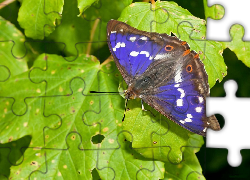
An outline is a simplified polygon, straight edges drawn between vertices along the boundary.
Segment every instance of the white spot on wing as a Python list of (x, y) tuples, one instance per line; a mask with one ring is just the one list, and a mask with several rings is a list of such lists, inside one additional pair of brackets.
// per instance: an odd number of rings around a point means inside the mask
[(187, 123), (188, 122), (192, 122), (191, 118), (192, 118), (194, 117), (190, 114), (187, 114), (187, 118), (185, 119)]
[(184, 119), (186, 120), (181, 120), (179, 121), (183, 124), (187, 122), (192, 122), (192, 119), (190, 119), (194, 117), (190, 114), (187, 114), (187, 118)]
[(199, 102), (202, 103), (204, 99), (202, 98), (204, 97), (199, 97)]
[(162, 54), (157, 54), (154, 59), (154, 60), (158, 60), (164, 57), (166, 55)]
[(185, 97), (185, 91), (181, 88), (176, 89), (181, 93), (180, 99), (181, 98)]
[(174, 87), (179, 87), (181, 85), (179, 84), (175, 84)]
[(183, 106), (183, 99), (177, 99), (177, 100), (176, 103), (177, 101), (177, 106)]
[(123, 29), (120, 29), (121, 32), (123, 32)]
[(134, 42), (136, 39), (136, 37), (131, 37), (128, 39), (132, 42)]
[(149, 52), (147, 51), (143, 51), (137, 52), (139, 51), (132, 51), (130, 54), (131, 56), (136, 57), (140, 54), (145, 54), (146, 57), (149, 57)]
[(111, 31), (111, 34), (118, 32), (116, 31)]
[(183, 106), (183, 99), (181, 98), (185, 97), (185, 91), (181, 88), (176, 89), (181, 93), (180, 98), (181, 99), (177, 99), (177, 100), (176, 103), (177, 101), (177, 106)]
[(144, 36), (139, 39), (143, 40), (147, 40), (147, 37)]
[(196, 112), (201, 112), (202, 111), (202, 107), (197, 107), (195, 108)]
[(130, 54), (131, 56), (136, 57), (138, 56), (139, 52), (135, 51), (132, 51)]
[(127, 45), (123, 42), (118, 42), (114, 48), (113, 47), (113, 51), (117, 51), (115, 50), (121, 47), (125, 47)]
[(140, 54), (145, 54), (147, 58), (148, 56), (149, 58), (149, 52), (145, 51), (141, 51)]
[(203, 132), (206, 132), (207, 128), (206, 126), (203, 130)]
[(181, 73), (177, 73), (179, 74), (176, 74), (175, 79), (175, 83), (183, 82), (182, 81)]
[(183, 125), (185, 122), (186, 121), (180, 120), (180, 121)]

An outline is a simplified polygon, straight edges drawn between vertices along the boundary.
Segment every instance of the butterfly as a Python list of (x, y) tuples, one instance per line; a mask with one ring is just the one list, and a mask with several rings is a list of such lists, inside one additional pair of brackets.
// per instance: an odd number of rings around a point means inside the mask
[(219, 130), (220, 126), (215, 116), (206, 117), (206, 98), (210, 93), (208, 81), (208, 76), (198, 54), (194, 51), (190, 51), (190, 48), (187, 42), (179, 40), (177, 37), (170, 36), (166, 34), (161, 34), (153, 32), (145, 32), (132, 27), (125, 23), (115, 20), (109, 20), (107, 27), (107, 35), (108, 45), (117, 67), (129, 88), (125, 92), (125, 99), (131, 99), (140, 98), (146, 103), (165, 116), (177, 124), (194, 133), (205, 136), (207, 128)]

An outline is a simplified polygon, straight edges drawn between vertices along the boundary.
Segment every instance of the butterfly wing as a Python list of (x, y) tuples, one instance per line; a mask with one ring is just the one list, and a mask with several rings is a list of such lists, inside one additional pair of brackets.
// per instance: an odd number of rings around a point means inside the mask
[(208, 78), (203, 65), (195, 51), (191, 51), (187, 43), (179, 40), (178, 38), (169, 36), (165, 34), (151, 33), (138, 30), (122, 22), (111, 20), (108, 24), (108, 30), (107, 35), (109, 48), (116, 64), (128, 86), (128, 90), (137, 95), (145, 102), (164, 115), (176, 123), (192, 132), (205, 136), (206, 130), (209, 126), (216, 130), (220, 128), (218, 123), (215, 117), (211, 118), (207, 118), (205, 108), (206, 102), (206, 98), (209, 94)]
[(159, 57), (159, 52), (164, 46), (164, 41), (160, 37), (152, 38), (159, 35), (156, 33), (150, 33), (138, 30), (124, 23), (114, 20), (108, 21), (107, 36), (109, 48), (116, 64), (123, 77), (127, 84), (131, 84), (134, 79), (144, 73), (151, 63), (155, 61), (155, 58)]
[[(180, 66), (175, 70), (175, 74), (169, 79), (165, 79), (163, 74), (159, 75), (159, 77), (162, 76), (162, 82), (155, 85), (152, 89), (148, 89), (142, 96), (143, 101), (144, 101), (165, 116), (172, 120), (176, 123), (192, 132), (205, 136), (206, 131), (209, 126), (210, 128), (210, 123), (217, 123), (217, 120), (211, 122), (206, 116), (206, 98), (209, 94), (209, 87), (207, 81), (207, 75), (204, 69), (203, 65), (198, 57), (195, 52), (191, 51), (191, 52), (183, 57), (183, 61), (181, 61)], [(148, 73), (153, 70), (148, 69)], [(163, 64), (160, 66), (165, 66), (163, 61)], [(219, 127), (218, 123), (216, 127)]]

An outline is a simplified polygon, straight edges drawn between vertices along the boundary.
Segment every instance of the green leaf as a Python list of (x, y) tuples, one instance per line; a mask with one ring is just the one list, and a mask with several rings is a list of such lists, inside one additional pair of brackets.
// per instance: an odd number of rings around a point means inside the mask
[[(102, 95), (89, 93), (90, 91), (113, 92), (117, 92), (118, 86), (118, 80), (121, 78), (115, 64), (109, 60), (100, 65), (98, 60), (91, 56), (82, 55), (73, 61), (67, 61), (62, 57), (55, 55), (41, 55), (36, 60), (32, 71), (39, 70), (34, 68), (44, 67), (45, 59), (50, 62), (45, 71), (42, 77), (53, 83), (47, 86), (46, 91), (41, 91), (41, 95), (47, 95), (47, 98), (34, 98), (26, 99), (28, 110), (23, 116), (17, 116), (12, 113), (11, 104), (14, 102), (9, 99), (1, 99), (1, 109), (5, 110), (0, 112), (0, 125), (1, 129), (0, 138), (2, 143), (15, 140), (27, 135), (33, 136), (29, 147), (24, 154), (25, 159), (20, 165), (11, 167), (11, 173), (10, 177), (13, 179), (28, 178), (40, 178), (57, 177), (62, 176), (70, 179), (80, 177), (84, 179), (91, 179), (91, 172), (96, 166), (99, 174), (102, 179), (111, 179), (115, 175), (111, 173), (116, 172), (116, 179), (122, 176), (133, 178), (137, 176), (146, 179), (156, 179), (163, 178), (163, 173), (162, 169), (164, 166), (163, 162), (149, 160), (136, 153), (130, 146), (128, 142), (124, 143), (124, 136), (121, 132), (124, 102), (120, 95)], [(6, 83), (5, 86), (9, 87), (15, 83), (15, 79), (22, 79), (24, 87), (29, 80), (27, 73), (18, 75)], [(98, 134), (102, 134), (105, 137), (100, 143), (96, 144), (90, 140)], [(40, 74), (31, 72), (30, 77), (35, 82), (40, 80)], [(31, 172), (37, 170), (47, 173), (43, 174), (38, 172), (30, 174)], [(144, 171), (143, 168), (154, 170), (153, 172)], [(22, 111), (26, 107), (20, 106), (18, 110)], [(9, 95), (15, 94), (17, 91), (13, 90)], [(45, 83), (40, 83), (42, 87)], [(22, 89), (22, 86), (16, 89)], [(76, 130), (79, 134), (74, 133)]]
[(79, 17), (88, 7), (89, 7), (95, 2), (99, 1), (97, 0), (78, 0), (78, 7), (80, 11)]
[(26, 51), (26, 50), (23, 44), (25, 40), (24, 36), (20, 31), (16, 29), (14, 25), (0, 17), (1, 18), (0, 25), (0, 30), (1, 28), (0, 35), (0, 60), (1, 58), (0, 65), (0, 83), (4, 83), (10, 76), (14, 76), (22, 73), (23, 72), (27, 71), (28, 67), (27, 66), (27, 57), (21, 58), (25, 55)]
[(208, 79), (210, 87), (213, 87), (217, 80), (221, 81), (226, 74), (226, 66), (223, 59), (221, 51), (223, 51), (222, 46), (218, 43), (211, 41), (205, 41), (206, 27), (206, 21), (198, 18), (192, 15), (188, 10), (184, 9), (173, 2), (168, 2), (158, 1), (152, 6), (148, 3), (132, 3), (129, 7), (125, 8), (121, 15), (119, 19), (140, 30), (157, 32), (158, 33), (165, 33), (169, 35), (173, 33), (182, 40), (187, 41), (189, 44), (191, 49), (196, 51), (200, 56), (200, 58), (203, 62), (208, 75)]
[(220, 83), (227, 74), (227, 67), (225, 63), (222, 55), (223, 53), (223, 47), (221, 43), (216, 41), (206, 41), (204, 50), (205, 54), (204, 59), (203, 57), (203, 62), (205, 66), (206, 71), (208, 75), (208, 79), (210, 87), (210, 89), (214, 86), (217, 80), (218, 80)]
[[(135, 101), (129, 101), (127, 109), (129, 109), (126, 113), (125, 119), (123, 123), (123, 129), (130, 132), (130, 134), (124, 133), (127, 140), (132, 141), (132, 147), (140, 154), (145, 157), (152, 159), (156, 159), (165, 162), (165, 179), (171, 178), (176, 179), (186, 179), (187, 176), (194, 171), (199, 172), (198, 176), (203, 173), (198, 160), (196, 157), (195, 153), (199, 151), (200, 148), (203, 144), (203, 137), (193, 133), (177, 125), (148, 106), (144, 107), (152, 112), (145, 112), (141, 110), (140, 103)], [(153, 117), (151, 113), (152, 113), (157, 117)]]
[(66, 47), (64, 53), (69, 56), (73, 55), (82, 54), (92, 54), (96, 51), (98, 52), (100, 48), (106, 44), (106, 30), (107, 22), (111, 19), (117, 19), (124, 8), (129, 5), (132, 0), (105, 0), (96, 5), (96, 3), (90, 7), (79, 17), (78, 16), (79, 12), (76, 1), (65, 1), (64, 11), (62, 15), (62, 22), (56, 29), (48, 38), (56, 42), (60, 42), (65, 43)]
[(189, 147), (184, 151), (183, 155), (185, 158), (186, 159), (179, 164), (175, 164), (177, 165), (167, 162), (165, 162), (165, 171), (164, 180), (173, 179), (181, 180), (184, 179), (190, 180), (194, 179), (205, 180), (204, 176), (202, 174), (202, 170), (200, 166), (199, 162), (195, 154), (199, 149), (191, 147)]
[[(120, 16), (123, 9), (132, 3), (132, 0), (107, 0), (105, 1), (98, 1), (98, 4), (97, 4), (86, 10), (86, 13), (84, 13), (86, 19), (93, 20), (97, 18), (101, 18), (102, 21), (107, 22), (112, 19), (116, 19)], [(106, 33), (106, 29), (105, 27), (105, 31)]]
[(61, 19), (60, 14), (62, 13), (63, 9), (63, 5), (64, 1), (62, 0), (23, 0), (22, 3), (18, 16), (18, 21), (20, 25), (25, 31), (25, 35), (28, 37), (35, 39), (44, 39), (44, 36), (47, 36), (54, 31), (56, 24), (56, 19)]
[(207, 0), (203, 0), (204, 5), (205, 15), (206, 19), (209, 18), (216, 20), (218, 20), (222, 18), (223, 18), (224, 14), (225, 14), (225, 10), (224, 10), (223, 6), (216, 4), (212, 6), (211, 7), (207, 6)]
[(233, 25), (230, 30), (230, 34), (231, 38), (232, 38), (230, 42), (222, 42), (223, 46), (224, 49), (228, 48), (234, 52), (239, 60), (240, 60), (248, 67), (250, 67), (250, 42), (242, 41), (242, 39), (244, 35), (244, 28), (240, 25)]
[[(147, 105), (144, 108), (150, 111), (148, 112), (141, 111), (140, 100), (128, 101), (128, 107), (129, 111), (126, 112), (125, 119), (123, 123), (123, 129), (129, 131), (134, 137), (130, 137), (125, 135), (128, 140), (132, 142), (132, 147), (136, 149), (139, 153), (148, 158), (152, 158), (166, 162), (176, 163), (180, 163), (182, 161), (182, 157), (183, 147), (190, 146), (200, 148), (203, 144), (203, 137), (196, 134), (194, 134), (171, 121), (164, 116), (154, 110), (154, 109)], [(151, 151), (155, 152), (152, 155)], [(154, 157), (151, 156), (154, 155)]]
[(1, 144), (0, 142), (0, 179), (2, 180), (2, 179), (1, 175), (5, 177), (9, 177), (10, 171), (10, 167), (13, 165), (18, 165), (18, 163), (22, 163), (17, 160), (21, 159), (22, 161), (23, 157), (22, 156), (26, 149), (27, 146), (28, 148), (31, 138), (32, 137), (26, 136), (16, 141), (10, 142), (11, 143)]

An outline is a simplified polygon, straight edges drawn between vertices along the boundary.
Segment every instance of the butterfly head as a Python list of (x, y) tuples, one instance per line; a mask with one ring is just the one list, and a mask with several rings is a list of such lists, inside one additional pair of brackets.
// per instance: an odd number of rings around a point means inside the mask
[(134, 99), (138, 98), (138, 96), (135, 92), (131, 86), (129, 86), (127, 90), (124, 91), (125, 95), (125, 98), (128, 99)]

